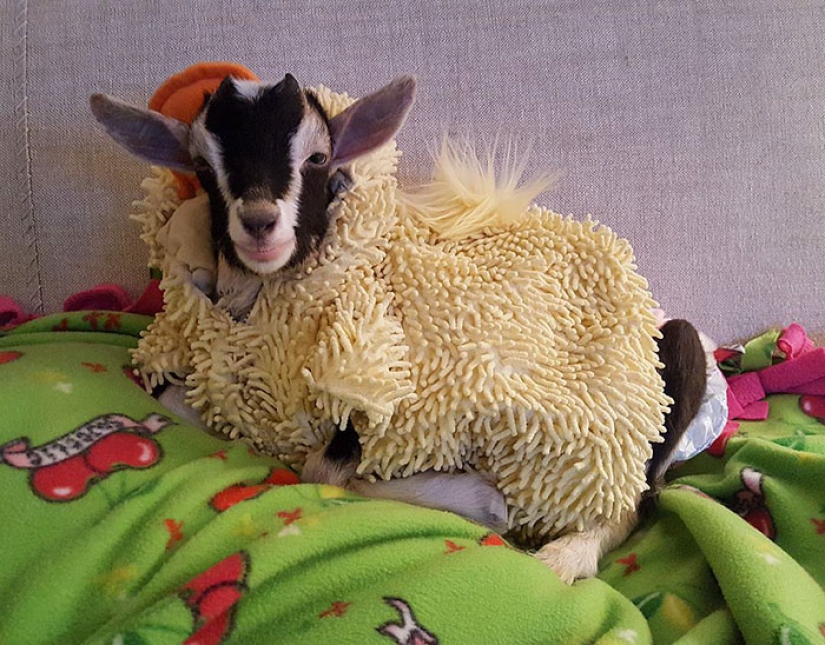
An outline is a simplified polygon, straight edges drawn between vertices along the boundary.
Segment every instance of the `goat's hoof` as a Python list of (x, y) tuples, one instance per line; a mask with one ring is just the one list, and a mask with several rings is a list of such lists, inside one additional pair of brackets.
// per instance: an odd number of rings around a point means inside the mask
[(482, 474), (475, 473), (479, 480), (477, 485), (476, 496), (478, 512), (477, 521), (498, 533), (505, 533), (508, 527), (508, 511), (505, 496), (496, 487), (493, 479)]
[(598, 552), (592, 549), (590, 541), (578, 534), (572, 533), (550, 542), (542, 547), (534, 556), (555, 572), (561, 580), (567, 584), (571, 584), (577, 579), (594, 577), (598, 571)]
[(464, 472), (450, 473), (424, 473), (412, 476), (423, 480), (429, 477), (449, 492), (449, 503), (444, 505), (444, 498), (441, 505), (434, 505), (461, 515), (498, 533), (504, 533), (508, 526), (508, 510), (504, 494), (496, 487), (494, 478), (490, 474), (469, 470)]

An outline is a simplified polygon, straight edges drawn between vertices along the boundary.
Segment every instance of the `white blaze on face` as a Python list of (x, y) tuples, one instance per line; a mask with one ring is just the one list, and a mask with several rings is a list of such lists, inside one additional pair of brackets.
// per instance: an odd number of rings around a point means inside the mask
[(192, 159), (203, 158), (212, 168), (220, 191), (226, 203), (231, 203), (234, 199), (229, 188), (227, 173), (224, 167), (221, 144), (206, 128), (205, 121), (206, 112), (202, 112), (193, 123), (190, 130), (190, 155)]
[(319, 114), (305, 102), (304, 107), (304, 117), (299, 127), (291, 139), (291, 155), (292, 167), (300, 177), (300, 170), (311, 155), (320, 152), (329, 160), (331, 153), (331, 142), (328, 128), (325, 122)]
[[(294, 253), (297, 246), (296, 229), (299, 223), (300, 198), (302, 187), (302, 168), (312, 154), (322, 152), (328, 160), (332, 152), (328, 127), (320, 115), (304, 100), (302, 121), (291, 138), (289, 151), (291, 175), (286, 193), (273, 201), (265, 188), (243, 196), (236, 196), (231, 192), (220, 143), (205, 127), (205, 112), (192, 124), (191, 155), (205, 158), (215, 173), (216, 181), (228, 209), (228, 232), (238, 258), (252, 271), (259, 274), (271, 274), (286, 265)], [(244, 216), (253, 213), (269, 213), (276, 223), (272, 229), (263, 234), (252, 235), (244, 226)], [(234, 81), (239, 93), (246, 100), (255, 101), (260, 93), (260, 84), (247, 81)]]

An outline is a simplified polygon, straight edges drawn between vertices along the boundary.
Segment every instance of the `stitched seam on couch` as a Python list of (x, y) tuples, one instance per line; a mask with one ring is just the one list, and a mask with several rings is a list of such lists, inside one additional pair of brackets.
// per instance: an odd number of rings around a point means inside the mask
[(16, 155), (18, 162), (17, 176), (21, 179), (19, 187), (20, 196), (18, 201), (26, 246), (30, 256), (26, 267), (28, 307), (38, 313), (43, 313), (42, 281), (37, 228), (33, 198), (32, 163), (29, 127), (28, 95), (28, 0), (19, 0), (15, 8), (14, 17), (14, 32), (16, 41), (13, 49), (14, 63), (14, 101), (15, 124), (18, 129)]

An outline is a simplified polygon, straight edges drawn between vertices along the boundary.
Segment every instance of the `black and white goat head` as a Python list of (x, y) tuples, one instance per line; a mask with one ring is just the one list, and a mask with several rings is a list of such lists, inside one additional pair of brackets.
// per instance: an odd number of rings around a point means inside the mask
[(404, 75), (330, 118), (311, 91), (304, 90), (291, 74), (276, 84), (226, 78), (214, 93), (205, 97), (204, 106), (191, 125), (101, 93), (90, 98), (91, 111), (113, 139), (130, 152), (154, 164), (196, 174), (209, 198), (212, 242), (218, 261), (218, 294), (232, 314), (242, 318), (249, 310), (260, 285), (260, 277), (300, 264), (322, 241), (330, 224), (328, 208), (337, 191), (347, 184), (346, 164), (388, 143), (401, 127), (414, 101), (415, 79)]

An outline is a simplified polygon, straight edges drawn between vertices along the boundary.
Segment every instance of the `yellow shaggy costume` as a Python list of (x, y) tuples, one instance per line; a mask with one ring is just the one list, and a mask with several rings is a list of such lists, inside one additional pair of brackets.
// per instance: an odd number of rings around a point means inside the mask
[[(147, 195), (138, 205), (151, 265), (163, 268), (166, 307), (146, 333), (133, 357), (148, 383), (182, 379), (191, 389), (188, 400), (211, 426), (298, 465), (351, 418), (359, 434), (364, 454), (358, 471), (364, 476), (405, 477), (420, 471), (472, 468), (493, 473), (509, 505), (509, 523), (514, 535), (532, 543), (621, 514), (644, 488), (644, 465), (650, 454), (649, 442), (658, 440), (668, 402), (657, 370), (656, 327), (646, 282), (636, 274), (630, 244), (591, 221), (577, 222), (532, 205), (513, 221), (492, 219), (463, 231), (462, 195), (445, 191), (450, 182), (437, 180), (419, 199), (399, 200), (395, 176), (398, 152), (391, 144), (352, 165), (355, 186), (333, 208), (333, 222), (323, 249), (300, 267), (268, 278), (246, 322), (236, 322), (192, 285), (189, 266), (161, 244), (159, 232), (180, 203), (171, 173), (160, 169), (143, 184)], [(333, 116), (353, 101), (320, 87), (318, 98)]]

